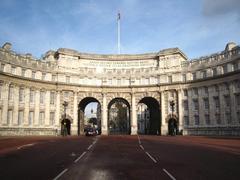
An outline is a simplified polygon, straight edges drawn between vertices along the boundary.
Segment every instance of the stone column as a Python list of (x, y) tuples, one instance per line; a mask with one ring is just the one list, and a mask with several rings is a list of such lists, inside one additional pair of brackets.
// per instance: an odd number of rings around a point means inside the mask
[(29, 125), (29, 107), (30, 93), (30, 89), (26, 87), (24, 91), (25, 92), (24, 95), (25, 93), (24, 104), (25, 102), (24, 107), (24, 125)]
[(18, 125), (18, 117), (19, 103), (19, 87), (17, 86), (15, 86), (14, 91), (14, 96), (15, 96), (14, 100), (14, 104), (13, 119), (13, 125)]
[(179, 112), (178, 116), (179, 118), (178, 117), (179, 121), (179, 131), (183, 130), (183, 114), (182, 99), (183, 99), (182, 96), (182, 90), (178, 90), (177, 94), (178, 92), (178, 114)]
[(58, 127), (60, 131), (61, 126), (60, 125), (60, 114), (61, 116), (60, 111), (60, 91), (57, 91), (56, 94), (56, 107), (55, 122), (55, 127)]
[(74, 92), (74, 96), (73, 109), (73, 133), (76, 134), (77, 134), (77, 130), (78, 126), (77, 128), (78, 118), (78, 109), (77, 96), (77, 92)]
[(237, 115), (236, 117), (237, 111), (236, 106), (237, 108), (237, 106), (234, 93), (234, 84), (232, 83), (230, 83), (229, 86), (230, 102), (230, 113), (232, 124), (232, 125), (236, 125), (238, 124)]
[(108, 114), (107, 110), (108, 112), (107, 105), (106, 95), (104, 92), (103, 97), (103, 102), (101, 110), (102, 112), (101, 111), (102, 118), (102, 122), (101, 127), (102, 125), (101, 129), (102, 131), (102, 135), (108, 135), (108, 121), (107, 123), (108, 119), (108, 115), (107, 112)]
[(131, 103), (132, 101), (131, 106), (132, 106), (131, 109), (131, 135), (136, 135), (137, 133), (137, 115), (136, 111), (135, 96), (133, 92), (132, 94), (132, 96)]
[(50, 122), (50, 91), (46, 91), (45, 104), (45, 125), (48, 126), (49, 126)]
[(162, 121), (161, 126), (161, 134), (163, 135), (167, 135), (168, 133), (168, 125), (166, 123), (166, 117), (167, 115), (165, 111), (165, 105), (166, 107), (164, 96), (164, 91), (162, 91), (161, 94), (161, 117)]
[(3, 85), (3, 97), (2, 95), (3, 99), (3, 103), (2, 114), (2, 120), (1, 124), (3, 125), (7, 125), (8, 119), (7, 121), (8, 107), (8, 103), (9, 87), (9, 83), (7, 83)]
[(34, 125), (38, 127), (39, 125), (39, 114), (40, 106), (39, 108), (40, 104), (40, 91), (38, 88), (35, 93), (35, 106), (34, 121)]

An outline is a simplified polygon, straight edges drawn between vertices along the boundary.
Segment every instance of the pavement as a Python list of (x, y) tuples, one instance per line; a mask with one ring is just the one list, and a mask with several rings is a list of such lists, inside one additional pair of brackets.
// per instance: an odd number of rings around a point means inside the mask
[(226, 137), (211, 137), (189, 136), (146, 136), (142, 135), (136, 136), (119, 135), (117, 136), (93, 136), (87, 137), (83, 136), (55, 137), (0, 137), (0, 179), (4, 180), (25, 179), (34, 179), (38, 180), (43, 179), (56, 179), (108, 180), (121, 180), (128, 179), (133, 180), (150, 179), (173, 180), (177, 179), (188, 180), (206, 180), (211, 179), (226, 180), (236, 180), (240, 179), (240, 138)]

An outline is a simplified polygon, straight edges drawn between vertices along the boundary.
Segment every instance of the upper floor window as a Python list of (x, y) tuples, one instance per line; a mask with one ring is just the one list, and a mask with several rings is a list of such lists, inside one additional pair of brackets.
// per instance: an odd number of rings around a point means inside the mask
[(23, 69), (21, 71), (21, 76), (24, 77), (25, 77), (25, 71), (27, 70)]
[(196, 72), (192, 73), (192, 79), (195, 80), (197, 79)]
[(11, 68), (11, 73), (14, 74), (16, 73), (16, 69), (13, 65)]
[(36, 72), (32, 71), (32, 78), (35, 79), (35, 76)]
[(50, 95), (50, 104), (53, 104), (51, 105), (55, 104), (55, 92), (51, 92)]
[(23, 102), (24, 100), (24, 88), (20, 88), (19, 91), (19, 102)]
[(1, 64), (0, 70), (3, 71), (4, 71), (5, 64)]
[(224, 98), (226, 107), (229, 107), (230, 105), (230, 97), (231, 96), (228, 95), (224, 96)]
[(33, 89), (31, 89), (30, 92), (30, 103), (34, 103), (34, 99), (35, 95), (34, 97), (35, 93)]
[(212, 71), (213, 69), (213, 76), (216, 76), (217, 74), (217, 68), (213, 68)]
[(219, 97), (217, 96), (215, 97), (214, 98), (215, 107), (218, 108), (220, 107), (220, 104)]
[(215, 85), (214, 87), (216, 92), (219, 92), (219, 88), (218, 85)]
[(198, 95), (198, 88), (193, 88), (194, 95)]
[(182, 81), (185, 82), (187, 81), (186, 74), (183, 74), (182, 77)]
[(226, 63), (223, 67), (223, 73), (227, 73), (228, 71), (228, 67)]
[(55, 123), (55, 112), (50, 112), (50, 125), (54, 125)]
[(46, 73), (42, 73), (42, 80), (45, 80), (46, 76)]
[(198, 100), (196, 99), (193, 100), (194, 110), (198, 110), (199, 108)]
[(52, 75), (52, 81), (56, 81), (56, 75)]
[(203, 78), (207, 78), (207, 71), (206, 70), (202, 72), (203, 76)]
[(205, 94), (208, 94), (208, 87), (206, 86), (205, 85), (204, 90)]
[(188, 101), (186, 100), (184, 100), (183, 103), (184, 110), (188, 110)]
[(172, 83), (172, 76), (168, 76), (168, 83)]
[(40, 91), (40, 103), (43, 104), (45, 99), (45, 92), (44, 91)]
[(187, 89), (184, 89), (183, 92), (184, 92), (184, 96), (188, 96), (188, 92)]
[(189, 125), (189, 117), (188, 116), (184, 116), (184, 121), (185, 125)]
[(203, 101), (204, 101), (204, 105), (205, 109), (209, 109), (209, 99), (208, 98), (204, 98)]
[(195, 124), (195, 125), (199, 125), (199, 116), (197, 115), (194, 116)]
[(70, 76), (66, 76), (66, 83), (70, 83)]
[(235, 94), (236, 103), (239, 107), (240, 103), (240, 94)]
[(9, 91), (8, 100), (13, 100), (14, 90), (14, 88), (11, 84), (9, 87)]

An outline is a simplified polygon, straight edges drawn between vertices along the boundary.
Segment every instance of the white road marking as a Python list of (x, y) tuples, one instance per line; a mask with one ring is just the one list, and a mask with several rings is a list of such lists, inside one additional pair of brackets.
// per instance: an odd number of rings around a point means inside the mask
[(143, 151), (144, 149), (144, 148), (141, 144), (140, 146), (142, 149)]
[(68, 169), (64, 169), (60, 174), (53, 179), (54, 180), (56, 180), (62, 176)]
[(176, 180), (176, 178), (172, 175), (165, 169), (162, 170), (173, 180)]
[(35, 144), (33, 143), (31, 144), (27, 144), (17, 147), (18, 150), (23, 148), (26, 147), (33, 146)]
[(92, 143), (87, 149), (90, 150), (93, 145)]
[(158, 162), (147, 152), (145, 152), (152, 160), (155, 164), (156, 163)]
[(141, 144), (141, 141), (139, 135), (138, 138), (139, 144)]
[(74, 162), (77, 163), (86, 153), (86, 151), (82, 153)]

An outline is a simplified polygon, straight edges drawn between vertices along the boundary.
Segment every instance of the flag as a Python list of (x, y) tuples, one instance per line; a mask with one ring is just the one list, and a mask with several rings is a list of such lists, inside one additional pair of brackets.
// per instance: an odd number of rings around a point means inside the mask
[(118, 16), (117, 20), (120, 20), (120, 12), (118, 12)]

